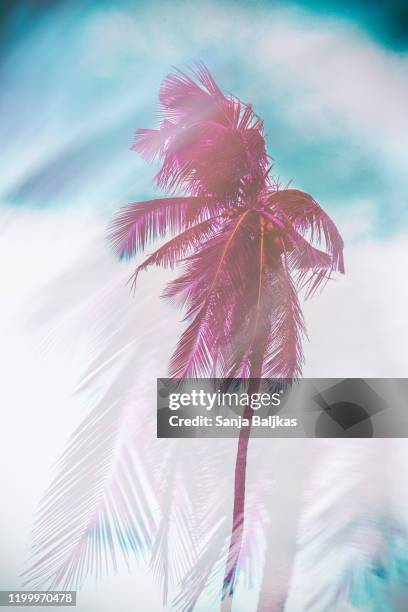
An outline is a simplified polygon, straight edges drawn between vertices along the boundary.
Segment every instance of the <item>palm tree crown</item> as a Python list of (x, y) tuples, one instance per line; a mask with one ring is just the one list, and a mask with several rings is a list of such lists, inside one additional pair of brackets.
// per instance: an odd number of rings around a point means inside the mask
[(206, 68), (200, 64), (192, 76), (178, 71), (164, 79), (160, 91), (161, 122), (158, 129), (138, 129), (133, 148), (149, 161), (160, 160), (160, 168), (155, 178), (156, 185), (165, 190), (169, 197), (131, 204), (122, 209), (112, 223), (110, 238), (120, 257), (131, 257), (157, 238), (170, 238), (137, 267), (134, 276), (153, 265), (173, 268), (181, 264), (181, 274), (165, 288), (164, 295), (183, 306), (188, 326), (183, 333), (171, 359), (170, 375), (176, 377), (213, 375), (243, 377), (262, 376), (291, 378), (300, 374), (303, 360), (301, 340), (306, 331), (297, 293), (304, 288), (306, 297), (312, 294), (336, 271), (344, 272), (343, 242), (333, 222), (311, 195), (296, 189), (283, 189), (271, 178), (262, 122), (249, 105), (230, 95), (224, 95)]

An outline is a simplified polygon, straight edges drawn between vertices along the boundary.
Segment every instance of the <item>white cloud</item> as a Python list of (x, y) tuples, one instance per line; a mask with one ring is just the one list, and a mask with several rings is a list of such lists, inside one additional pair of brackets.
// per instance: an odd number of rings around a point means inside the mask
[(265, 87), (282, 87), (291, 90), (287, 109), (294, 122), (303, 122), (306, 115), (310, 123), (303, 124), (305, 129), (313, 129), (313, 125), (321, 123), (329, 130), (347, 130), (350, 134), (361, 135), (379, 152), (385, 147), (392, 149), (397, 157), (404, 151), (400, 133), (408, 130), (408, 117), (405, 109), (408, 105), (408, 57), (387, 50), (377, 45), (358, 29), (333, 20), (315, 19), (290, 19), (281, 15), (276, 22), (271, 23), (270, 36), (261, 36), (256, 47), (256, 61), (277, 76), (279, 80), (266, 80)]
[(306, 304), (305, 311), (311, 343), (306, 348), (306, 367), (304, 371), (305, 376), (338, 377), (408, 377), (408, 329), (406, 315), (408, 300), (408, 287), (404, 280), (406, 275), (406, 255), (408, 247), (408, 234), (401, 234), (395, 237), (381, 240), (367, 239), (352, 243), (346, 251), (346, 275), (328, 284), (324, 292)]
[[(131, 56), (135, 61), (143, 60), (155, 67), (160, 63), (166, 71), (173, 62), (187, 62), (201, 57), (211, 47), (220, 54), (214, 53), (213, 62), (227, 74), (230, 60), (234, 60), (234, 67), (242, 65), (242, 86), (249, 84), (245, 97), (271, 94), (271, 99), (280, 101), (297, 129), (314, 130), (345, 131), (358, 138), (363, 137), (378, 154), (391, 154), (393, 163), (398, 163), (400, 155), (406, 156), (401, 133), (408, 130), (408, 119), (406, 111), (408, 104), (408, 59), (406, 55), (388, 50), (376, 44), (361, 30), (349, 22), (310, 14), (306, 11), (283, 9), (279, 7), (252, 7), (249, 20), (247, 8), (235, 6), (233, 10), (225, 5), (205, 3), (197, 7), (182, 3), (176, 8), (161, 7), (159, 16), (155, 8), (130, 13), (116, 9), (96, 16), (89, 26), (89, 48), (96, 61), (101, 52), (104, 58)], [(168, 66), (162, 65), (163, 53)]]

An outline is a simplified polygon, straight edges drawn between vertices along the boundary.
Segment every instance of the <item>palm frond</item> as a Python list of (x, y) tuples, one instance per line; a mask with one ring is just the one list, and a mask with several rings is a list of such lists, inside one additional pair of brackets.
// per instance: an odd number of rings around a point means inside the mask
[(268, 345), (265, 352), (264, 365), (264, 376), (274, 378), (293, 378), (300, 375), (303, 361), (302, 338), (306, 333), (303, 316), (296, 288), (291, 277), (287, 266), (283, 266), (276, 273), (273, 279), (274, 289), (278, 297), (275, 301), (274, 307), (270, 314), (270, 331)]
[(318, 244), (324, 241), (327, 251), (332, 258), (332, 269), (344, 273), (344, 266), (343, 251), (344, 243), (334, 223), (331, 219), (314, 199), (314, 198), (305, 192), (295, 189), (286, 189), (273, 192), (268, 195), (268, 204), (276, 206), (287, 216), (294, 228), (302, 234), (310, 233), (311, 241)]
[(315, 612), (325, 610), (392, 611), (392, 592), (406, 580), (408, 563), (407, 531), (391, 519), (388, 511), (387, 464), (377, 462), (379, 457), (390, 456), (390, 446), (387, 440), (357, 440), (343, 439), (341, 445), (334, 441), (314, 440), (310, 474), (305, 487), (303, 505), (298, 535), (298, 548), (291, 587), (285, 610), (296, 612), (300, 607)]
[(296, 232), (292, 244), (293, 248), (287, 252), (287, 259), (290, 270), (296, 286), (299, 291), (306, 290), (305, 297), (306, 299), (313, 296), (331, 277), (333, 266), (332, 257), (327, 253), (318, 249), (313, 246)]
[[(121, 391), (133, 368), (126, 367), (121, 358), (116, 366), (122, 371), (118, 377), (114, 368), (114, 376), (105, 394), (100, 397), (84, 421), (72, 435), (65, 451), (57, 465), (57, 474), (42, 499), (33, 536), (31, 567), (25, 574), (26, 583), (35, 588), (75, 588), (81, 585), (88, 574), (93, 574), (97, 577), (117, 567), (119, 556), (128, 564), (130, 556), (146, 556), (150, 546), (155, 527), (151, 510), (153, 492), (149, 487), (146, 474), (137, 473), (140, 465), (139, 449), (133, 434), (126, 435), (125, 399)], [(127, 360), (133, 366), (131, 355), (134, 349), (131, 344), (128, 348)]]
[(192, 322), (183, 333), (172, 356), (169, 367), (169, 377), (182, 378), (189, 376), (198, 378), (211, 371), (213, 360), (213, 353), (215, 346), (214, 338), (211, 327), (208, 311), (204, 306), (201, 311), (197, 314)]
[(154, 575), (162, 590), (164, 606), (166, 605), (170, 591), (178, 589), (186, 574), (196, 565), (198, 552), (203, 535), (208, 528), (208, 518), (204, 510), (217, 489), (214, 476), (214, 457), (209, 457), (208, 444), (199, 440), (193, 440), (195, 457), (202, 467), (202, 478), (198, 479), (194, 476), (195, 470), (191, 461), (187, 461), (190, 451), (190, 441), (173, 441), (168, 451), (168, 460), (162, 466), (158, 491), (161, 514), (152, 552), (151, 565)]
[(166, 198), (128, 204), (116, 215), (109, 228), (109, 240), (114, 249), (120, 257), (131, 257), (145, 248), (147, 244), (161, 237), (171, 234), (175, 234), (192, 226), (195, 222), (203, 220), (211, 215), (214, 208), (215, 202), (210, 198), (180, 197), (181, 198)]
[(135, 285), (139, 272), (147, 270), (151, 265), (160, 266), (167, 268), (173, 268), (183, 259), (189, 256), (202, 244), (214, 237), (216, 231), (219, 227), (219, 217), (212, 217), (180, 233), (172, 239), (167, 241), (166, 243), (143, 261), (137, 268), (133, 276)]
[(182, 293), (187, 307), (186, 318), (194, 318), (182, 336), (173, 355), (170, 365), (171, 375), (178, 378), (190, 375), (201, 376), (211, 372), (215, 354), (219, 348), (219, 342), (223, 334), (225, 319), (224, 315), (230, 301), (234, 299), (236, 289), (242, 286), (235, 276), (243, 274), (240, 263), (244, 249), (240, 248), (240, 242), (236, 240), (240, 232), (245, 231), (245, 222), (250, 212), (246, 212), (234, 222), (229, 224), (229, 231), (215, 237), (206, 247), (190, 258), (190, 266), (182, 278), (174, 282), (168, 287), (166, 295), (170, 297)]
[[(150, 333), (133, 337), (131, 333), (139, 314), (128, 308), (128, 293), (124, 285), (125, 273), (114, 268), (109, 271), (109, 260), (104, 260), (105, 252), (99, 253), (97, 247), (89, 260), (78, 259), (69, 274), (70, 296), (75, 295), (77, 300), (65, 300), (66, 277), (51, 283), (49, 294), (54, 297), (52, 316), (47, 315), (47, 334), (60, 336), (60, 322), (81, 325), (85, 321), (92, 321), (90, 336), (94, 341), (88, 349), (90, 357), (87, 367), (83, 369), (77, 391), (86, 399), (88, 414), (70, 437), (65, 450), (55, 469), (56, 475), (41, 500), (32, 538), (31, 555), (24, 579), (32, 588), (79, 588), (89, 574), (98, 577), (136, 558), (146, 560), (151, 550), (157, 526), (158, 515), (154, 476), (162, 453), (155, 454), (149, 440), (149, 433), (154, 431), (153, 415), (146, 415), (143, 403), (137, 407), (138, 414), (134, 415), (134, 372), (138, 371), (143, 382), (144, 371), (137, 350), (150, 345)], [(84, 290), (82, 276), (87, 268), (99, 281)], [(144, 397), (139, 383), (138, 392)]]
[(191, 76), (178, 70), (164, 78), (159, 94), (162, 120), (158, 130), (138, 130), (133, 148), (150, 162), (158, 156), (162, 165), (156, 177), (156, 182), (159, 187), (173, 193), (178, 189), (185, 187), (191, 195), (212, 195), (227, 201), (238, 195), (244, 176), (249, 183), (260, 183), (268, 164), (263, 133), (263, 124), (253, 111), (251, 105), (245, 105), (234, 98), (224, 96), (206, 67), (200, 63)]
[(178, 593), (174, 600), (173, 605), (178, 612), (192, 612), (204, 590), (212, 589), (213, 593), (214, 606), (219, 598), (219, 585), (217, 582), (220, 570), (225, 566), (226, 536), (225, 538), (226, 526), (225, 517), (220, 518), (214, 517), (214, 523), (203, 541), (202, 548), (199, 552), (195, 563), (186, 574), (180, 585)]

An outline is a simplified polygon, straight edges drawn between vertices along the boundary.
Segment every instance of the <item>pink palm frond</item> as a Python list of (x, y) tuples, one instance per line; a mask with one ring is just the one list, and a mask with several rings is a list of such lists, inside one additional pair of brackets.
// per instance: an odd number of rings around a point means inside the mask
[(306, 234), (309, 232), (311, 241), (320, 244), (324, 242), (328, 253), (332, 259), (332, 269), (341, 273), (345, 273), (343, 253), (344, 244), (339, 232), (331, 219), (314, 199), (312, 196), (300, 190), (294, 189), (287, 189), (278, 191), (269, 194), (268, 202), (272, 207), (276, 207), (284, 213), (292, 224), (294, 228), (302, 234)]
[(208, 219), (188, 229), (169, 240), (162, 246), (144, 260), (137, 268), (134, 274), (134, 283), (140, 272), (146, 270), (153, 265), (165, 268), (174, 268), (179, 261), (194, 253), (199, 244), (206, 242), (215, 236), (216, 231), (219, 226), (219, 221), (217, 216)]
[(168, 234), (175, 234), (190, 227), (196, 222), (204, 219), (220, 209), (217, 203), (210, 198), (181, 197), (179, 198), (168, 198), (158, 199), (126, 205), (115, 218), (111, 225), (109, 232), (109, 239), (114, 249), (120, 257), (131, 257), (140, 251), (145, 249), (146, 245), (155, 240)]
[(224, 199), (236, 197), (244, 179), (252, 184), (260, 183), (268, 165), (268, 161), (263, 134), (263, 123), (253, 112), (251, 107), (230, 96), (225, 97), (204, 65), (199, 65), (193, 78), (179, 70), (164, 79), (159, 96), (162, 121), (156, 130), (138, 130), (133, 148), (149, 161), (159, 157), (161, 167), (156, 177), (157, 186), (172, 191), (184, 186), (191, 194), (220, 196)]

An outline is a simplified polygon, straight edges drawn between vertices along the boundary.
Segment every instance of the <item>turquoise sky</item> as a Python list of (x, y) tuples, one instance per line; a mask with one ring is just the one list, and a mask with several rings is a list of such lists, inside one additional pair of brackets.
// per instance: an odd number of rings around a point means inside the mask
[(195, 60), (204, 60), (223, 88), (250, 102), (264, 119), (270, 154), (275, 158), (275, 174), (312, 193), (327, 209), (352, 211), (362, 206), (372, 214), (372, 231), (379, 234), (402, 230), (407, 221), (408, 183), (406, 141), (408, 130), (408, 57), (405, 34), (408, 17), (402, 2), (380, 2), (368, 11), (364, 2), (314, 1), (304, 3), (284, 2), (97, 2), (93, 3), (57, 2), (39, 10), (37, 3), (21, 2), (3, 6), (2, 97), (0, 103), (1, 167), (0, 202), (29, 207), (91, 206), (107, 212), (124, 202), (155, 195), (150, 182), (154, 171), (128, 150), (136, 128), (154, 125), (158, 86), (173, 65), (186, 66)]

